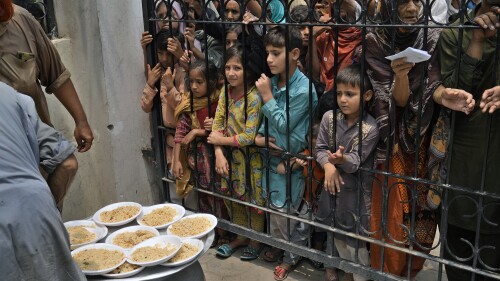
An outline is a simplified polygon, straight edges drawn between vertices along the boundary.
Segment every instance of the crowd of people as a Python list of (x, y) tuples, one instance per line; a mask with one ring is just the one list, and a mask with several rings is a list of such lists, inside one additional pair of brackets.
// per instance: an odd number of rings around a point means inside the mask
[[(153, 68), (145, 62), (146, 83), (141, 100), (143, 110), (150, 113), (159, 87), (163, 124), (170, 129), (166, 139), (168, 177), (175, 182), (179, 196), (190, 195), (194, 186), (250, 203), (253, 207), (198, 192), (199, 211), (215, 213), (218, 217), (259, 232), (267, 231), (271, 236), (323, 251), (327, 234), (320, 228), (310, 229), (310, 225), (294, 218), (313, 211), (316, 220), (344, 231), (428, 253), (432, 247), (441, 215), (448, 217), (441, 229), (446, 234), (445, 257), (451, 260), (470, 257), (473, 251), (462, 238), (478, 248), (498, 245), (498, 199), (469, 196), (457, 189), (441, 190), (445, 183), (473, 190), (498, 194), (498, 174), (493, 171), (500, 161), (500, 152), (495, 144), (499, 139), (500, 80), (496, 39), (499, 28), (500, 2), (493, 0), (478, 3), (470, 1), (468, 6), (458, 10), (461, 3), (437, 1), (425, 16), (423, 2), (409, 0), (360, 2), (353, 0), (308, 2), (303, 0), (286, 3), (274, 0), (264, 2), (231, 0), (201, 2), (197, 0), (173, 2), (156, 0), (154, 7), (157, 19), (155, 31), (143, 33), (141, 41), (145, 54), (149, 43), (155, 42), (158, 62)], [(334, 246), (341, 258), (396, 275), (413, 279), (422, 268), (425, 259), (398, 250), (335, 233)], [(217, 255), (222, 258), (230, 257), (237, 248), (244, 247), (241, 260), (252, 260), (258, 257), (263, 245), (244, 236), (235, 237), (218, 228)], [(265, 260), (278, 263), (274, 271), (274, 280), (284, 280), (302, 258), (298, 254), (271, 247), (262, 254)], [(411, 63), (406, 57), (390, 61), (385, 58), (409, 47), (426, 51), (432, 56), (427, 62)], [(479, 268), (498, 268), (500, 260), (496, 253), (478, 253)], [(472, 273), (446, 265), (449, 280), (470, 280)], [(338, 280), (336, 269), (326, 267), (325, 280)], [(477, 28), (456, 28), (461, 23), (459, 11), (467, 12), (462, 18), (466, 25), (475, 24)], [(386, 26), (362, 28), (363, 19)], [(354, 280), (368, 280), (359, 274), (349, 275)], [(317, 268), (325, 268), (321, 261), (312, 261)], [(335, 27), (323, 24), (328, 22), (345, 24)], [(436, 28), (439, 23), (448, 24), (448, 28)], [(446, 192), (445, 208), (440, 207)], [(472, 260), (459, 260), (472, 266)], [(413, 27), (425, 23), (431, 27)], [(266, 216), (266, 207), (274, 210)]]
[[(175, 183), (177, 194), (183, 197), (193, 194), (192, 188), (214, 190), (232, 201), (198, 191), (196, 198), (201, 212), (214, 213), (217, 217), (298, 245), (325, 251), (326, 231), (292, 217), (307, 217), (311, 211), (315, 220), (336, 228), (333, 244), (340, 258), (395, 275), (413, 279), (422, 268), (425, 259), (378, 243), (367, 243), (361, 236), (427, 253), (432, 248), (438, 225), (443, 234), (444, 258), (485, 270), (500, 269), (500, 251), (486, 249), (500, 247), (499, 189), (500, 141), (500, 78), (498, 40), (500, 25), (500, 0), (489, 0), (460, 7), (460, 1), (435, 1), (432, 9), (424, 9), (423, 2), (411, 0), (359, 2), (355, 0), (309, 2), (300, 0), (285, 3), (280, 0), (172, 1), (155, 0), (154, 8), (157, 19), (154, 29), (141, 34), (146, 82), (139, 104), (146, 113), (159, 105), (165, 128), (167, 178)], [(57, 209), (62, 210), (64, 197), (77, 170), (75, 151), (85, 152), (92, 147), (93, 135), (68, 71), (38, 22), (25, 10), (6, 0), (0, 0), (0, 151), (0, 222), (1, 258), (0, 272), (8, 272), (7, 279), (54, 279), (51, 271), (55, 267), (58, 280), (79, 280), (85, 278), (70, 259), (68, 239)], [(240, 259), (249, 261), (258, 258), (263, 247), (260, 242), (217, 229), (216, 252), (222, 259), (231, 256), (239, 247), (245, 247)], [(42, 86), (59, 100), (75, 120), (76, 149), (52, 127)], [(302, 258), (295, 253), (269, 246), (263, 254), (265, 260), (276, 263), (274, 280), (284, 280)], [(385, 58), (409, 47), (427, 51), (431, 56), (429, 61), (410, 63), (406, 57), (391, 61)], [(451, 264), (445, 266), (449, 280), (470, 280), (472, 273)], [(338, 280), (337, 270), (318, 261), (311, 261), (319, 269), (325, 269), (325, 280)], [(156, 65), (147, 64), (147, 49), (152, 43), (156, 52)], [(353, 280), (368, 280), (357, 272), (345, 275)], [(379, 27), (361, 27), (367, 19), (374, 23), (385, 23)], [(439, 28), (438, 23), (448, 23), (447, 28)], [(461, 188), (442, 188), (447, 184)]]

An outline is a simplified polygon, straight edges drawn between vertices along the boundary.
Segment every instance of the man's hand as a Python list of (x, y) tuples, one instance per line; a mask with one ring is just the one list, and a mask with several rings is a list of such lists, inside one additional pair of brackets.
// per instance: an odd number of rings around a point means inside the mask
[(480, 103), (480, 107), (484, 113), (489, 112), (490, 114), (492, 113), (499, 108), (500, 108), (500, 86), (497, 86), (487, 90), (483, 93), (482, 98)]
[(324, 165), (325, 174), (324, 185), (325, 190), (329, 191), (331, 195), (333, 195), (341, 191), (341, 187), (344, 183), (342, 177), (341, 177), (339, 172), (333, 164), (328, 163)]
[(158, 80), (161, 76), (161, 65), (158, 63), (152, 70), (149, 64), (147, 66), (147, 83), (151, 88), (155, 88), (155, 85)]
[(468, 114), (474, 109), (475, 101), (473, 98), (472, 94), (460, 89), (445, 88), (441, 94), (441, 104), (446, 107), (452, 110), (456, 111), (460, 111), (466, 114)]
[(87, 151), (91, 148), (94, 137), (91, 129), (88, 123), (89, 122), (79, 122), (81, 123), (77, 123), (74, 132), (74, 136), (77, 142), (77, 147), (78, 151), (82, 153)]
[[(265, 141), (265, 137), (259, 134), (258, 134), (255, 139), (255, 144), (258, 146), (264, 147), (266, 146)], [(273, 149), (282, 151), (283, 149), (276, 145), (275, 142), (275, 138), (269, 137), (268, 139), (268, 143), (269, 147)]]
[(498, 16), (500, 15), (500, 8), (493, 6), (489, 12), (479, 15), (474, 18), (473, 22), (479, 25), (481, 28), (474, 29), (473, 33), (472, 40), (482, 42), (486, 39), (490, 38), (496, 35), (497, 31), (500, 27), (500, 24)]
[(272, 94), (271, 79), (268, 77), (263, 73), (260, 78), (256, 81), (255, 85), (264, 103), (266, 103), (271, 99), (273, 98)]

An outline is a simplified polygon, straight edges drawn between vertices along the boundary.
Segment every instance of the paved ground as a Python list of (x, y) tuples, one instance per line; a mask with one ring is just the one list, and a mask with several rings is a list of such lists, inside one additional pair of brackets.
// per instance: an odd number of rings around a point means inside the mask
[[(276, 264), (269, 263), (261, 258), (250, 262), (244, 262), (239, 259), (243, 249), (240, 249), (229, 258), (224, 260), (217, 258), (214, 249), (210, 249), (200, 260), (207, 281), (246, 281), (250, 280), (261, 281), (273, 281), (273, 271)], [(302, 261), (297, 269), (289, 274), (289, 277), (285, 280), (294, 281), (322, 281), (323, 273), (314, 269), (308, 261)], [(423, 269), (418, 275), (415, 281), (425, 281), (438, 280), (438, 267), (436, 263), (427, 261)], [(443, 281), (447, 281), (443, 268)], [(434, 251), (438, 254), (439, 248)]]

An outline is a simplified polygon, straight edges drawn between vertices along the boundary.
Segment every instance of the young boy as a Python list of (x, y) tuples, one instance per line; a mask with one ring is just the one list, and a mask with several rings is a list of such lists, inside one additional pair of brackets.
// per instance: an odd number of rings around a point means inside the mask
[[(365, 104), (372, 99), (373, 93), (371, 84), (366, 74), (362, 73), (359, 65), (355, 64), (342, 69), (337, 76), (337, 101), (339, 109), (335, 114), (331, 110), (324, 114), (321, 122), (316, 144), (316, 160), (323, 168), (325, 172), (324, 188), (331, 194), (336, 194), (336, 209), (332, 212), (328, 210), (317, 210), (323, 213), (335, 214), (335, 226), (346, 231), (365, 235), (361, 229), (369, 229), (369, 214), (371, 207), (371, 196), (372, 178), (369, 173), (360, 170), (361, 182), (356, 173), (360, 167), (374, 169), (374, 161), (373, 152), (380, 137), (375, 119), (364, 110), (360, 112), (360, 101), (363, 101), (364, 109), (368, 108)], [(351, 238), (335, 234), (334, 243), (341, 258), (352, 261), (358, 262), (366, 266), (370, 264), (369, 255), (364, 242)], [(336, 280), (336, 270), (328, 267), (325, 276), (325, 280)], [(361, 78), (364, 82), (364, 92), (361, 97)], [(354, 280), (368, 280), (360, 276), (354, 275)], [(359, 224), (353, 219), (353, 214), (360, 219)], [(360, 127), (361, 125), (361, 140), (359, 139)], [(334, 118), (336, 118), (336, 125), (334, 129)], [(356, 261), (356, 251), (359, 255)], [(361, 141), (361, 150), (359, 146)]]
[[(174, 112), (184, 90), (185, 79), (186, 73), (184, 68), (180, 66), (179, 60), (184, 54), (183, 48), (185, 39), (183, 35), (176, 30), (161, 30), (156, 36), (156, 41), (157, 55), (159, 63), (152, 69), (147, 64), (147, 81), (140, 101), (142, 110), (147, 113), (151, 112), (153, 107), (154, 99), (158, 91), (155, 86), (161, 76), (161, 86), (160, 91), (162, 110), (163, 125), (171, 130), (167, 132), (166, 139), (167, 175), (167, 180), (173, 180), (170, 171), (173, 154), (173, 132), (175, 132), (176, 123), (174, 116)], [(172, 65), (174, 67), (172, 72)]]
[[(275, 76), (270, 79), (264, 73), (255, 84), (263, 101), (262, 112), (268, 120), (269, 147), (277, 152), (270, 156), (270, 167), (277, 167), (281, 160), (281, 155), (286, 151), (295, 154), (302, 152), (307, 146), (306, 137), (310, 121), (310, 111), (314, 112), (317, 104), (317, 97), (314, 88), (309, 89), (309, 79), (297, 69), (297, 62), (300, 56), (300, 50), (302, 43), (300, 31), (295, 28), (288, 28), (288, 33), (284, 26), (278, 26), (269, 30), (264, 39), (264, 44), (268, 53), (267, 62), (271, 72)], [(304, 178), (301, 170), (296, 170), (291, 173), (290, 192), (290, 201), (287, 201), (287, 184), (286, 175), (277, 174), (269, 170), (269, 184), (268, 189), (272, 206), (285, 213), (289, 202), (291, 211), (298, 210), (305, 186)], [(270, 231), (273, 236), (288, 240), (287, 219), (278, 215), (270, 214)], [(286, 278), (290, 270), (298, 262), (299, 256), (286, 252), (283, 263), (275, 268), (274, 276), (276, 280), (282, 280)], [(291, 219), (290, 224), (290, 242), (305, 246), (308, 236), (306, 227)], [(255, 142), (258, 146), (266, 146), (264, 137), (265, 127), (263, 122), (256, 137)], [(274, 262), (280, 256), (278, 251), (267, 251), (265, 259)], [(287, 89), (288, 91), (288, 98), (289, 120), (286, 111), (286, 103)], [(266, 190), (267, 182), (263, 176), (263, 189)], [(310, 89), (312, 102), (310, 109), (309, 98)], [(288, 35), (288, 48), (284, 46)], [(288, 70), (286, 67), (288, 52)], [(287, 128), (290, 135), (286, 136)], [(287, 143), (287, 137), (289, 138), (289, 147)]]

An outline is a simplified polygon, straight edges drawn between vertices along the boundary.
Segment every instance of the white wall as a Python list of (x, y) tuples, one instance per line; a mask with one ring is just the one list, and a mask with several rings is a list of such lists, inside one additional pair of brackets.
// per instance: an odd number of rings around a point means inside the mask
[[(91, 215), (102, 206), (119, 201), (135, 201), (145, 205), (159, 202), (159, 178), (151, 165), (151, 160), (143, 158), (141, 148), (150, 147), (151, 140), (149, 116), (140, 110), (139, 101), (145, 81), (142, 65), (142, 52), (139, 42), (143, 26), (141, 0), (55, 0), (55, 10), (60, 39), (54, 41), (63, 61), (72, 74), (72, 78), (94, 133), (95, 139), (91, 151), (77, 154), (80, 169), (65, 201), (63, 216), (64, 220), (83, 218)], [(67, 137), (73, 139), (74, 124), (72, 118), (54, 97), (50, 96), (49, 103), (51, 118), (56, 128), (65, 132)]]

